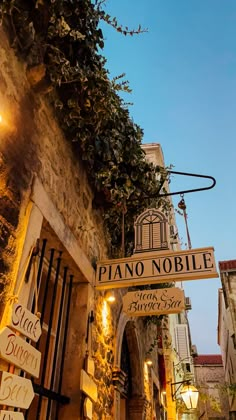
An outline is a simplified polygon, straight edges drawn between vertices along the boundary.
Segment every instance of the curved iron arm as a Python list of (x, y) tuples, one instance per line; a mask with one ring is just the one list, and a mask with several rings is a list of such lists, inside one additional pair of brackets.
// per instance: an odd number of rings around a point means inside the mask
[[(174, 382), (176, 383), (171, 383), (171, 390), (172, 400), (175, 401), (176, 399), (176, 395), (182, 386), (183, 385), (190, 385), (191, 381), (192, 380), (182, 380), (184, 381)], [(174, 386), (179, 385), (176, 387)]]
[[(187, 190), (179, 191), (175, 192), (171, 192), (162, 194), (155, 194), (145, 197), (146, 198), (156, 198), (157, 196), (160, 197), (175, 195), (180, 194), (185, 194), (200, 191), (212, 189), (216, 184), (216, 181), (214, 177), (206, 175), (204, 175), (189, 173), (182, 172), (169, 170), (170, 171), (166, 171), (171, 174), (175, 174), (179, 175), (196, 177), (201, 178), (209, 179), (213, 182), (212, 183), (210, 186), (199, 188)], [(166, 180), (163, 180), (160, 186), (159, 192), (160, 191), (165, 181)]]

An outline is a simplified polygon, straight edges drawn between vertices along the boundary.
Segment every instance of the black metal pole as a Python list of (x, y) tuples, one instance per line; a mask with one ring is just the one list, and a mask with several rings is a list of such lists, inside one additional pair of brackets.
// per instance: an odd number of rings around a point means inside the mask
[[(63, 343), (61, 359), (61, 368), (59, 380), (58, 391), (59, 395), (61, 393), (62, 383), (64, 366), (65, 356), (66, 346), (68, 329), (69, 321), (70, 305), (72, 292), (73, 280), (74, 275), (70, 275), (69, 289), (68, 294), (67, 306), (66, 311), (65, 325), (65, 329)], [(58, 419), (59, 417), (59, 403), (57, 401), (56, 413), (56, 417), (54, 418)]]
[[(52, 300), (51, 304), (49, 321), (47, 335), (46, 344), (44, 352), (44, 356), (42, 370), (41, 383), (44, 387), (44, 385), (46, 374), (47, 362), (47, 358), (49, 350), (51, 334), (53, 318), (55, 306), (55, 302), (57, 290), (59, 276), (61, 261), (61, 251), (57, 260), (56, 274), (54, 283)], [(40, 418), (42, 402), (42, 395), (40, 395), (38, 400), (37, 413), (36, 420), (39, 420)], [(54, 372), (51, 373), (54, 374)]]
[(206, 179), (210, 179), (212, 182), (211, 186), (199, 188), (181, 191), (174, 192), (172, 193), (156, 194), (145, 197), (146, 198), (157, 198), (166, 196), (170, 196), (180, 194), (185, 194), (194, 192), (207, 190), (211, 189), (216, 185), (216, 181), (214, 177), (206, 175), (197, 174), (181, 172), (169, 170), (168, 173), (173, 174), (187, 176), (202, 178)]
[[(52, 368), (52, 372), (54, 373), (56, 368), (56, 364), (58, 357), (58, 348), (61, 330), (62, 325), (61, 324), (63, 311), (64, 307), (65, 297), (65, 290), (66, 282), (68, 267), (64, 267), (64, 272), (63, 281), (60, 300), (60, 306), (58, 320), (57, 325), (57, 329), (55, 342), (54, 351), (53, 361)], [(48, 420), (50, 415), (51, 404), (51, 400), (49, 399), (48, 401), (46, 417), (46, 420)], [(50, 383), (50, 390), (53, 390), (55, 376), (52, 373)]]
[[(42, 306), (41, 315), (40, 321), (42, 326), (43, 326), (44, 317), (46, 305), (47, 297), (47, 293), (50, 280), (51, 276), (52, 269), (53, 265), (54, 255), (55, 250), (51, 248), (50, 253), (50, 258), (48, 271), (46, 280)], [(41, 255), (39, 267), (39, 270), (42, 272), (43, 263), (44, 255)], [(29, 412), (30, 409), (27, 409), (25, 413), (25, 420), (27, 420)], [(36, 349), (39, 349), (41, 337), (36, 344)], [(34, 384), (34, 379), (35, 378), (31, 377), (32, 384)], [(45, 247), (46, 247), (47, 240), (45, 239), (43, 243), (45, 244)], [(40, 281), (40, 276), (37, 276), (37, 280)], [(44, 254), (45, 252), (45, 248), (44, 249)]]
[[(39, 267), (38, 265), (37, 282), (37, 288), (39, 288), (39, 287), (41, 276), (42, 271), (43, 263), (45, 252), (47, 240), (45, 238), (43, 241), (42, 248), (40, 256)], [(35, 298), (35, 294), (34, 297), (32, 308), (32, 312), (34, 313), (36, 303)]]

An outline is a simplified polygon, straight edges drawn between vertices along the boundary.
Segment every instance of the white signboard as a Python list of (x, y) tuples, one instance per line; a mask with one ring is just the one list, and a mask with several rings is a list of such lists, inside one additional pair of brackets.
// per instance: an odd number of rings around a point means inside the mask
[(81, 371), (80, 382), (80, 387), (81, 391), (82, 391), (95, 402), (97, 401), (97, 386), (96, 384), (90, 376), (82, 369)]
[(13, 407), (23, 408), (28, 409), (34, 397), (34, 393), (31, 381), (28, 379), (6, 372), (2, 372), (2, 376), (0, 384), (0, 405), (5, 405)]
[(15, 365), (38, 379), (40, 369), (41, 353), (29, 344), (23, 339), (18, 336), (11, 330), (7, 327), (4, 327), (0, 332), (0, 357), (5, 360)]
[(10, 327), (21, 333), (35, 342), (37, 342), (42, 333), (40, 322), (40, 319), (19, 303), (12, 304), (11, 316), (8, 325)]
[(92, 357), (88, 356), (85, 361), (85, 368), (86, 372), (92, 376), (94, 376), (95, 369), (95, 365), (94, 360)]
[(93, 406), (93, 404), (91, 400), (87, 397), (86, 396), (84, 403), (84, 415), (86, 419), (91, 420), (92, 420)]
[(2, 410), (0, 410), (0, 420), (24, 420), (24, 417), (22, 413), (18, 412)]
[(144, 316), (165, 314), (178, 313), (184, 310), (185, 308), (184, 291), (178, 288), (164, 288), (166, 289), (148, 290), (136, 291), (132, 292), (128, 292), (123, 298), (123, 311), (131, 316)]
[(218, 277), (215, 264), (214, 255), (214, 249), (212, 248), (202, 248), (175, 252), (170, 251), (151, 253), (142, 253), (139, 257), (138, 253), (131, 257), (119, 259), (102, 261), (97, 264), (96, 277), (95, 285), (97, 289), (105, 289), (144, 285), (147, 284), (153, 284), (186, 280), (202, 279), (209, 278)]

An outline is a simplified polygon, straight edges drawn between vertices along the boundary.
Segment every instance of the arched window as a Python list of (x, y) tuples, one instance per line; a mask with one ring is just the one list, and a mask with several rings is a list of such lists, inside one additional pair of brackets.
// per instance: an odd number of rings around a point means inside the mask
[(167, 220), (162, 212), (158, 210), (154, 209), (148, 209), (139, 215), (135, 223), (135, 252), (142, 252), (168, 249), (167, 232)]

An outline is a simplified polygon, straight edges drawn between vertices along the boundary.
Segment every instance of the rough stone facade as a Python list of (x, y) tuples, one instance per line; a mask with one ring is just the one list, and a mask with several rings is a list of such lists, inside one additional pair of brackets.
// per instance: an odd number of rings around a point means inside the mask
[(227, 393), (225, 387), (224, 373), (221, 355), (200, 355), (194, 358), (194, 364), (196, 380), (196, 386), (200, 393), (199, 395), (198, 412), (202, 420), (219, 419), (229, 419), (229, 410)]
[(25, 209), (34, 175), (38, 176), (53, 202), (63, 218), (65, 223), (72, 231), (78, 242), (83, 248), (90, 259), (104, 257), (106, 248), (101, 214), (92, 209), (92, 191), (88, 184), (85, 171), (68, 142), (66, 142), (56, 122), (51, 109), (43, 98), (34, 94), (31, 89), (26, 78), (23, 64), (16, 60), (13, 50), (9, 46), (6, 36), (1, 30), (0, 39), (1, 43), (0, 58), (1, 65), (0, 74), (1, 111), (3, 118), (7, 120), (6, 125), (1, 131), (1, 198), (0, 202), (1, 220), (1, 248), (5, 250), (1, 258), (1, 265), (5, 283), (9, 281), (10, 273), (15, 264), (11, 264), (16, 258), (16, 246), (15, 237), (19, 237)]
[[(108, 237), (104, 230), (102, 212), (92, 208), (93, 192), (87, 181), (86, 172), (71, 144), (66, 141), (54, 117), (53, 112), (46, 99), (33, 91), (27, 79), (24, 64), (17, 59), (13, 50), (9, 45), (7, 37), (1, 28), (0, 34), (0, 113), (2, 120), (0, 131), (0, 259), (1, 284), (0, 295), (1, 299), (0, 314), (1, 326), (5, 326), (5, 322), (10, 304), (8, 297), (15, 293), (20, 281), (20, 275), (31, 246), (38, 237), (43, 238), (45, 234), (59, 250), (63, 249), (64, 260), (74, 269), (75, 279), (72, 288), (69, 328), (65, 359), (65, 371), (63, 377), (62, 392), (70, 398), (70, 403), (60, 408), (59, 420), (84, 418), (83, 407), (85, 396), (80, 391), (80, 374), (87, 354), (95, 360), (95, 371), (91, 378), (97, 384), (98, 398), (93, 405), (93, 420), (123, 419), (120, 413), (120, 393), (114, 388), (113, 373), (115, 366), (120, 369), (123, 337), (125, 333), (129, 352), (130, 386), (132, 390), (126, 403), (126, 417), (130, 420), (151, 420), (153, 415), (153, 373), (159, 393), (157, 353), (155, 349), (152, 355), (154, 363), (151, 369), (144, 364), (146, 354), (155, 337), (156, 331), (154, 325), (147, 329), (142, 319), (129, 319), (122, 315), (122, 296), (127, 290), (119, 290), (115, 292), (117, 300), (114, 306), (108, 305), (105, 299), (105, 292), (94, 291), (94, 261), (108, 257)], [(30, 309), (32, 305), (32, 294), (33, 282), (23, 283), (19, 301)], [(0, 361), (2, 370), (8, 370), (8, 364)], [(42, 410), (41, 420), (45, 418)]]
[(219, 289), (218, 321), (218, 344), (220, 345), (222, 356), (226, 383), (233, 388), (228, 394), (229, 400), (229, 405), (230, 419), (236, 419), (236, 399), (235, 394), (236, 372), (236, 308), (235, 304), (236, 296), (236, 260), (227, 260), (219, 262), (219, 267), (222, 286), (222, 289)]

